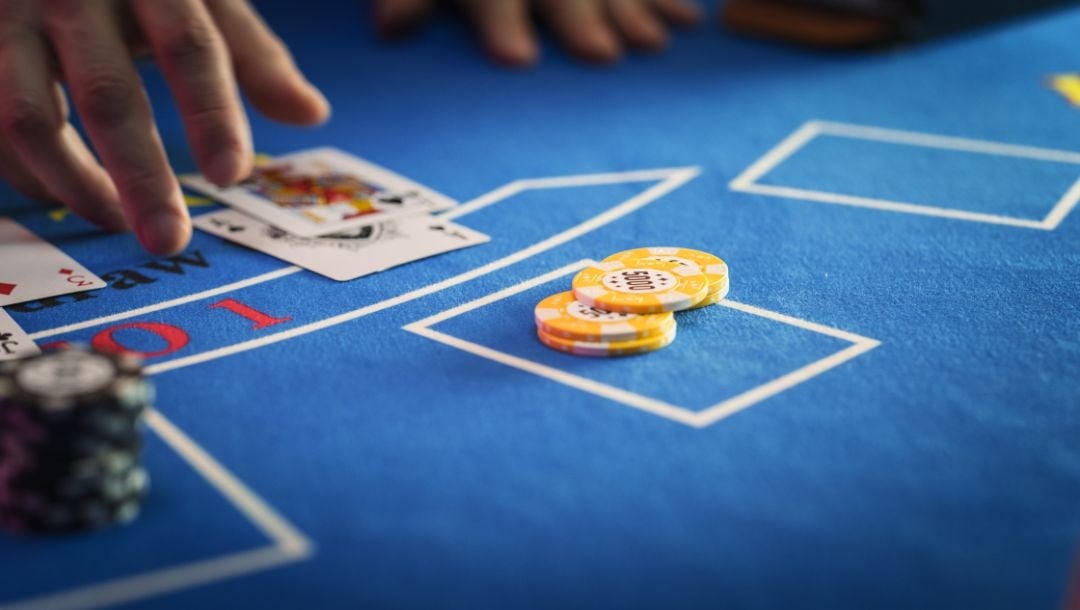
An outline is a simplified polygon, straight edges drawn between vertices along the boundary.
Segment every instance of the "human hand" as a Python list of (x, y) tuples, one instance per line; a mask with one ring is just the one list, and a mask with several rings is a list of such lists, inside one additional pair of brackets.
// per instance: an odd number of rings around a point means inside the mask
[[(198, 166), (209, 179), (220, 185), (231, 184), (250, 173), (253, 157), (249, 126), (237, 90), (237, 83), (259, 110), (274, 120), (297, 124), (312, 124), (326, 120), (330, 108), (320, 93), (302, 77), (285, 48), (245, 0), (0, 0), (0, 173), (0, 177), (30, 196), (58, 200), (82, 217), (113, 231), (133, 227), (140, 242), (155, 255), (181, 251), (190, 238), (191, 226), (176, 178), (171, 170), (133, 60), (144, 48), (161, 68), (179, 108)], [(61, 83), (65, 83), (75, 110), (81, 118), (98, 159), (69, 122), (69, 106)]]
[[(498, 61), (515, 66), (529, 65), (538, 59), (539, 53), (531, 17), (534, 6), (568, 51), (585, 60), (605, 63), (615, 61), (622, 56), (624, 47), (646, 50), (659, 50), (666, 45), (668, 38), (668, 25), (692, 25), (700, 19), (700, 8), (690, 0), (454, 0), (456, 4), (472, 23), (487, 51)], [(425, 19), (437, 0), (374, 0), (376, 25), (383, 35), (394, 35), (407, 31)]]

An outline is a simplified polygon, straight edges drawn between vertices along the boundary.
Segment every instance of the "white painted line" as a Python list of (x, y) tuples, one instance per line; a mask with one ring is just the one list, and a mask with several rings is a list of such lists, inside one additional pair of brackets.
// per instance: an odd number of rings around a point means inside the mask
[(699, 428), (703, 428), (802, 383), (854, 358), (880, 345), (878, 341), (865, 339), (847, 348), (724, 401), (695, 414), (693, 425)]
[(469, 214), (511, 197), (522, 191), (521, 181), (515, 181), (503, 186), (477, 198), (450, 209), (438, 215), (440, 218), (453, 219)]
[(665, 180), (608, 210), (560, 233), (507, 256), (472, 270), (401, 295), (312, 323), (240, 343), (164, 362), (147, 367), (147, 373), (157, 374), (215, 360), (260, 348), (330, 328), (442, 291), (515, 264), (559, 246), (606, 225), (643, 207), (685, 184), (698, 175), (699, 170), (695, 168), (677, 170)]
[(194, 587), (276, 567), (308, 558), (313, 552), (313, 544), (300, 532), (158, 411), (152, 410), (146, 414), (147, 425), (219, 492), (235, 508), (273, 542), (272, 546), (125, 577), (81, 588), (34, 598), (4, 606), (8, 610), (81, 610), (137, 601), (152, 596)]
[(789, 325), (822, 334), (853, 343), (857, 343), (870, 340), (863, 336), (836, 328), (813, 322), (754, 306), (725, 299), (720, 301), (718, 305)]
[[(179, 298), (139, 308), (34, 333), (30, 338), (37, 340), (123, 320), (179, 306), (272, 281), (303, 271), (299, 266), (289, 266), (278, 270)], [(452, 209), (439, 216), (450, 219), (465, 215), (514, 195), (521, 191), (521, 181), (515, 181)]]
[(81, 322), (34, 333), (30, 338), (37, 340), (123, 320), (138, 316), (163, 310), (206, 299), (291, 275), (300, 271), (300, 267), (290, 266), (257, 276), (182, 297), (115, 314), (87, 320)]
[(733, 191), (784, 198), (850, 206), (1029, 229), (1054, 230), (1080, 201), (1080, 181), (1074, 184), (1043, 220), (967, 211), (950, 208), (775, 185), (761, 184), (757, 181), (795, 154), (813, 139), (822, 135), (989, 155), (1010, 157), (1076, 165), (1080, 165), (1080, 153), (1068, 151), (881, 128), (877, 127), (822, 121), (809, 121), (782, 141), (728, 184)]
[(431, 329), (433, 325), (574, 273), (594, 262), (586, 259), (564, 266), (526, 281), (444, 311), (405, 326), (405, 330), (447, 345), (557, 382), (634, 408), (689, 425), (693, 425), (695, 413), (660, 401), (575, 375), (532, 361), (508, 354)]
[[(461, 280), (466, 281), (517, 262), (577, 237), (634, 211), (676, 189), (700, 174), (700, 168), (694, 167), (670, 168), (519, 180), (503, 186), (457, 207), (439, 216), (449, 219), (458, 218), (513, 196), (526, 190), (598, 185), (657, 180), (662, 181), (635, 197), (580, 225), (513, 255), (520, 257), (505, 264), (498, 264), (509, 259), (503, 259), (484, 267), (485, 271)], [(275, 280), (302, 271), (299, 267), (291, 266), (279, 270), (180, 298), (128, 311), (34, 333), (31, 338), (37, 340), (118, 321), (178, 306)], [(386, 308), (375, 304), (373, 309), (363, 308), (360, 317)], [(409, 300), (429, 294), (413, 291)], [(441, 282), (432, 286), (441, 286), (440, 290), (454, 285)], [(383, 302), (390, 306), (406, 302), (392, 300)], [(249, 342), (258, 347), (264, 344)], [(172, 370), (178, 366), (157, 371)], [(290, 334), (281, 339), (293, 338)]]
[(978, 222), (1032, 229), (1046, 229), (1042, 221), (979, 213), (947, 208), (862, 197), (787, 187), (758, 184), (753, 184), (737, 189), (743, 192), (826, 203), (927, 216)]
[(687, 425), (695, 425), (694, 413), (668, 403), (565, 372), (551, 367), (502, 352), (423, 327), (406, 327), (412, 332), (438, 342), (511, 367), (608, 399), (639, 410)]
[(1080, 153), (1069, 151), (1004, 143), (982, 140), (938, 135), (925, 133), (835, 122), (814, 121), (822, 134), (930, 148), (960, 151), (988, 155), (1014, 157), (1068, 164), (1080, 165)]
[(550, 177), (524, 179), (519, 181), (524, 190), (533, 190), (607, 185), (640, 182), (667, 180), (673, 176), (690, 173), (696, 175), (700, 172), (699, 168), (691, 166), (684, 167), (662, 168), (644, 170)]
[[(312, 542), (158, 411), (151, 411), (147, 416), (148, 425), (236, 508), (274, 542), (274, 546), (192, 563), (27, 600), (4, 607), (22, 610), (85, 609), (130, 602), (272, 568), (309, 557), (313, 551)], [(656, 179), (663, 181), (600, 215), (552, 237), (487, 265), (420, 289), (319, 322), (264, 338), (148, 367), (146, 372), (152, 375), (275, 343), (330, 327), (443, 290), (521, 261), (583, 235), (646, 205), (688, 182), (700, 173), (699, 168), (681, 168), (674, 170), (655, 170), (516, 181), (456, 208), (454, 217), (470, 213), (530, 188), (552, 188)], [(177, 299), (125, 312), (39, 332), (34, 338), (45, 338), (170, 308), (282, 278), (300, 271), (298, 267), (286, 268)], [(611, 388), (616, 396), (621, 391)]]
[(1048, 230), (1053, 230), (1057, 228), (1064, 219), (1076, 206), (1080, 199), (1080, 180), (1077, 180), (1043, 221), (1044, 228)]
[(233, 505), (239, 511), (265, 534), (283, 551), (296, 556), (306, 556), (312, 552), (312, 543), (293, 526), (182, 431), (155, 409), (146, 414), (146, 424), (166, 442)]
[(454, 219), (472, 213), (525, 191), (605, 185), (665, 180), (680, 172), (691, 172), (698, 173), (700, 169), (693, 167), (680, 167), (643, 170), (525, 179), (514, 181), (480, 197), (439, 214), (441, 218)]
[(278, 567), (301, 560), (304, 556), (287, 552), (275, 546), (271, 546), (119, 579), (59, 593), (30, 599), (5, 606), (4, 610), (85, 610), (133, 602), (155, 596), (221, 581)]
[(819, 134), (818, 122), (811, 121), (806, 123), (786, 138), (740, 174), (728, 185), (731, 189), (739, 191), (744, 190), (791, 156)]
[(405, 326), (404, 328), (411, 331), (415, 328), (429, 327), (472, 310), (477, 309), (565, 276), (578, 271), (593, 263), (589, 258), (568, 264), (554, 270), (488, 295), (462, 304)]
[(594, 261), (584, 259), (558, 268), (530, 279), (408, 324), (402, 329), (446, 345), (654, 415), (697, 428), (703, 428), (821, 374), (880, 345), (878, 341), (850, 332), (743, 303), (725, 300), (718, 304), (728, 308), (852, 343), (849, 347), (702, 410), (696, 411), (596, 381), (434, 330), (432, 326), (574, 273)]

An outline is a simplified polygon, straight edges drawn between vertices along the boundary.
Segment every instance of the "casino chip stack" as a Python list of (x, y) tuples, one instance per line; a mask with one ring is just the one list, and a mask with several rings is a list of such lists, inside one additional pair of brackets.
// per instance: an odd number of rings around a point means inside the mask
[(142, 376), (141, 363), (136, 356), (97, 353), (86, 348), (76, 347), (55, 351), (30, 359), (5, 363), (0, 370), (0, 527), (14, 533), (56, 533), (84, 531), (129, 521), (137, 515), (150, 481), (139, 460), (141, 418), (152, 402), (153, 388)]
[(677, 325), (673, 312), (699, 308), (720, 302), (729, 293), (728, 267), (721, 258), (705, 252), (683, 248), (654, 247), (629, 250), (615, 254), (582, 270), (573, 279), (572, 290), (547, 297), (537, 305), (534, 312), (538, 338), (546, 346), (559, 351), (581, 356), (607, 357), (639, 354), (656, 351), (669, 345), (675, 340)]

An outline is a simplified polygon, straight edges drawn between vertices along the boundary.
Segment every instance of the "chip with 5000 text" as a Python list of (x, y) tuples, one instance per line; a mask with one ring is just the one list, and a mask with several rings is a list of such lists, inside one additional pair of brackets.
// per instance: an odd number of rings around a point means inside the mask
[(727, 285), (729, 272), (727, 264), (720, 258), (710, 253), (695, 249), (674, 247), (642, 247), (623, 251), (612, 255), (604, 259), (605, 262), (614, 261), (625, 261), (641, 259), (648, 259), (682, 263), (689, 266), (697, 266), (705, 273), (709, 283), (708, 295), (715, 294)]
[(572, 281), (573, 293), (577, 300), (591, 307), (613, 312), (647, 314), (683, 310), (692, 307), (708, 294), (709, 283), (706, 274), (698, 267), (685, 265), (681, 263), (646, 258), (621, 261), (609, 261), (594, 263), (578, 273)]

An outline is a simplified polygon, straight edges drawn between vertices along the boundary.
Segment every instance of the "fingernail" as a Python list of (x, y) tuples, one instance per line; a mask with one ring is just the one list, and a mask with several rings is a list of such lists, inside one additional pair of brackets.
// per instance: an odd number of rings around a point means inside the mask
[(138, 233), (139, 241), (150, 252), (157, 255), (168, 255), (177, 253), (186, 247), (190, 239), (191, 228), (186, 219), (169, 212), (161, 212), (147, 218), (139, 224)]
[(306, 82), (307, 93), (317, 107), (318, 122), (324, 122), (329, 119), (332, 109), (330, 103), (322, 92), (315, 86), (309, 82)]

